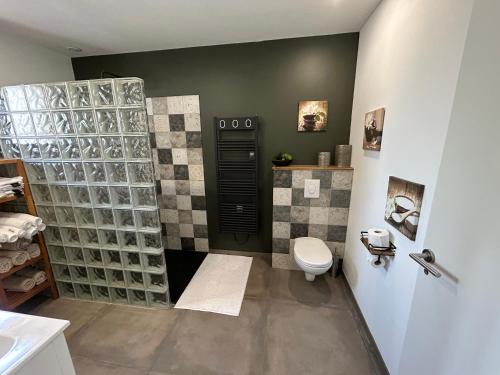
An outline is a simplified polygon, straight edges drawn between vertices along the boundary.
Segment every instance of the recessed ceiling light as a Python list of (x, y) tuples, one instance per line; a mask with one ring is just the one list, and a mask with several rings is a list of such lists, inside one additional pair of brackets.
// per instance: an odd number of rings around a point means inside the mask
[(68, 49), (67, 50), (70, 52), (78, 53), (82, 52), (82, 49), (78, 47), (74, 47), (70, 46), (66, 48)]

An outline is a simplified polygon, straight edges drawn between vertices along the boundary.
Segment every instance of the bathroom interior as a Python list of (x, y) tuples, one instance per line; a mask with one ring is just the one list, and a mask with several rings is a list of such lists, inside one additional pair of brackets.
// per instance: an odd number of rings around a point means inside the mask
[(408, 0), (240, 1), (64, 2), (60, 0), (11, 2), (0, 0), (0, 259), (0, 374), (41, 375), (340, 374), (352, 375), (491, 374), (500, 373), (500, 301), (497, 291), (500, 252), (496, 244), (499, 173), (494, 163), (500, 156), (497, 108), (500, 97), (500, 47), (491, 41), (499, 32), (500, 3), (490, 0)]

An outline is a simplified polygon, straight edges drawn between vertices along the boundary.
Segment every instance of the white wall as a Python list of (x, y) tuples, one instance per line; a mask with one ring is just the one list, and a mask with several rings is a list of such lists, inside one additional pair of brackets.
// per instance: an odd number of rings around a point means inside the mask
[(500, 159), (500, 127), (498, 123), (498, 104), (500, 100), (500, 44), (491, 42), (491, 38), (500, 34), (500, 2), (496, 0), (475, 0), (456, 93), (425, 242), (426, 246), (434, 250), (437, 262), (444, 274), (439, 280), (419, 272), (399, 373), (406, 375), (433, 374), (445, 375), (466, 374), (500, 374), (500, 299), (498, 295), (500, 254), (498, 242), (500, 223), (498, 218), (500, 175), (497, 164)]
[[(408, 253), (422, 250), (430, 210), (449, 121), (473, 0), (384, 0), (361, 30), (358, 57), (352, 117), (350, 142), (353, 146), (353, 166), (355, 170), (344, 264), (344, 271), (358, 303), (391, 374), (397, 374), (418, 270)], [(414, 243), (384, 222), (385, 201), (388, 179), (390, 174), (426, 185), (418, 234)], [(359, 232), (372, 227), (385, 227), (392, 233), (398, 254), (385, 269), (372, 269), (366, 260), (367, 252), (359, 240)], [(385, 124), (381, 153), (362, 150), (364, 113), (382, 106), (386, 108)]]
[(66, 56), (41, 46), (37, 45), (17, 36), (11, 35), (1, 32), (0, 35), (0, 86), (16, 84), (60, 81), (73, 80), (74, 76), (70, 58)]

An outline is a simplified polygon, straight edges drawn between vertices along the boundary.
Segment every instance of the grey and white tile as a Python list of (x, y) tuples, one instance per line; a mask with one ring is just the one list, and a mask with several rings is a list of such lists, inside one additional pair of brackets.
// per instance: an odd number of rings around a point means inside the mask
[(172, 163), (175, 165), (186, 165), (188, 164), (188, 160), (187, 149), (185, 148), (173, 148), (172, 151)]
[(304, 189), (302, 188), (294, 188), (290, 190), (292, 190), (292, 194), (291, 205), (296, 206), (310, 206), (311, 204), (311, 198), (305, 198), (304, 195)]
[(273, 176), (273, 187), (287, 188), (291, 188), (292, 186), (292, 171), (284, 170), (275, 170)]
[(273, 188), (273, 205), (290, 206), (291, 206), (292, 200), (292, 189), (290, 188)]
[(290, 216), (291, 210), (291, 206), (282, 206), (274, 205), (273, 208), (273, 221), (275, 221), (290, 222), (291, 220), (291, 214)]
[(184, 112), (183, 96), (170, 96), (168, 98), (167, 96), (167, 101), (168, 113), (171, 114), (183, 114)]
[(304, 183), (305, 179), (311, 179), (312, 177), (312, 171), (310, 170), (293, 170), (292, 173), (292, 186), (293, 188), (297, 188), (304, 189)]
[(189, 181), (190, 185), (190, 193), (191, 195), (200, 196), (205, 196), (205, 185), (204, 181), (195, 181), (191, 180)]
[(307, 224), (309, 222), (310, 218), (310, 207), (302, 206), (293, 206), (291, 207), (290, 216), (290, 222), (293, 223), (303, 223)]
[(205, 210), (192, 210), (192, 212), (193, 224), (206, 225), (207, 225), (207, 215)]
[(282, 238), (273, 238), (272, 241), (272, 249), (273, 253), (281, 253), (288, 254), (289, 252), (289, 240), (287, 237), (286, 239)]
[(328, 224), (333, 225), (340, 225), (347, 226), (349, 213), (349, 208), (331, 207), (329, 209)]
[(273, 238), (289, 239), (290, 237), (290, 223), (288, 222), (273, 222), (273, 230), (272, 234)]
[(327, 207), (310, 207), (309, 214), (309, 221), (307, 221), (311, 224), (323, 224), (327, 225), (328, 223), (329, 208)]
[(346, 234), (347, 228), (346, 226), (332, 225), (328, 225), (328, 228), (327, 241), (338, 242), (345, 242), (346, 238)]
[(187, 146), (187, 141), (186, 132), (184, 131), (172, 131), (172, 127), (171, 129), (170, 135), (170, 139), (171, 147), (174, 149), (181, 149), (182, 147), (184, 150)]
[(353, 171), (334, 171), (333, 173), (332, 186), (331, 184), (332, 189), (337, 190), (351, 190), (352, 188), (353, 175)]
[(188, 148), (187, 150), (188, 164), (191, 165), (203, 165), (203, 159), (202, 148)]
[(190, 165), (188, 166), (189, 172), (189, 179), (192, 181), (204, 181), (204, 170), (203, 165)]
[(309, 224), (308, 231), (308, 236), (311, 237), (317, 238), (322, 240), (325, 241), (327, 240), (328, 226), (329, 225), (315, 224)]
[(184, 115), (185, 123), (185, 130), (188, 131), (201, 131), (201, 125), (200, 114), (198, 113), (189, 113)]
[(331, 201), (330, 203), (331, 207), (348, 208), (349, 208), (350, 204), (350, 201), (351, 191), (347, 190), (332, 190), (331, 193)]

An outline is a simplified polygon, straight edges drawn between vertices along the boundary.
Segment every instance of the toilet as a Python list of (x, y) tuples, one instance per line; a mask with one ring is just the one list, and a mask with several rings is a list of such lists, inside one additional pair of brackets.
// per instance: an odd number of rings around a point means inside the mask
[(294, 258), (297, 264), (305, 273), (306, 280), (310, 281), (314, 281), (316, 275), (320, 275), (325, 273), (329, 270), (333, 263), (331, 251), (323, 241), (317, 238), (309, 237), (302, 237), (295, 239), (294, 250)]

